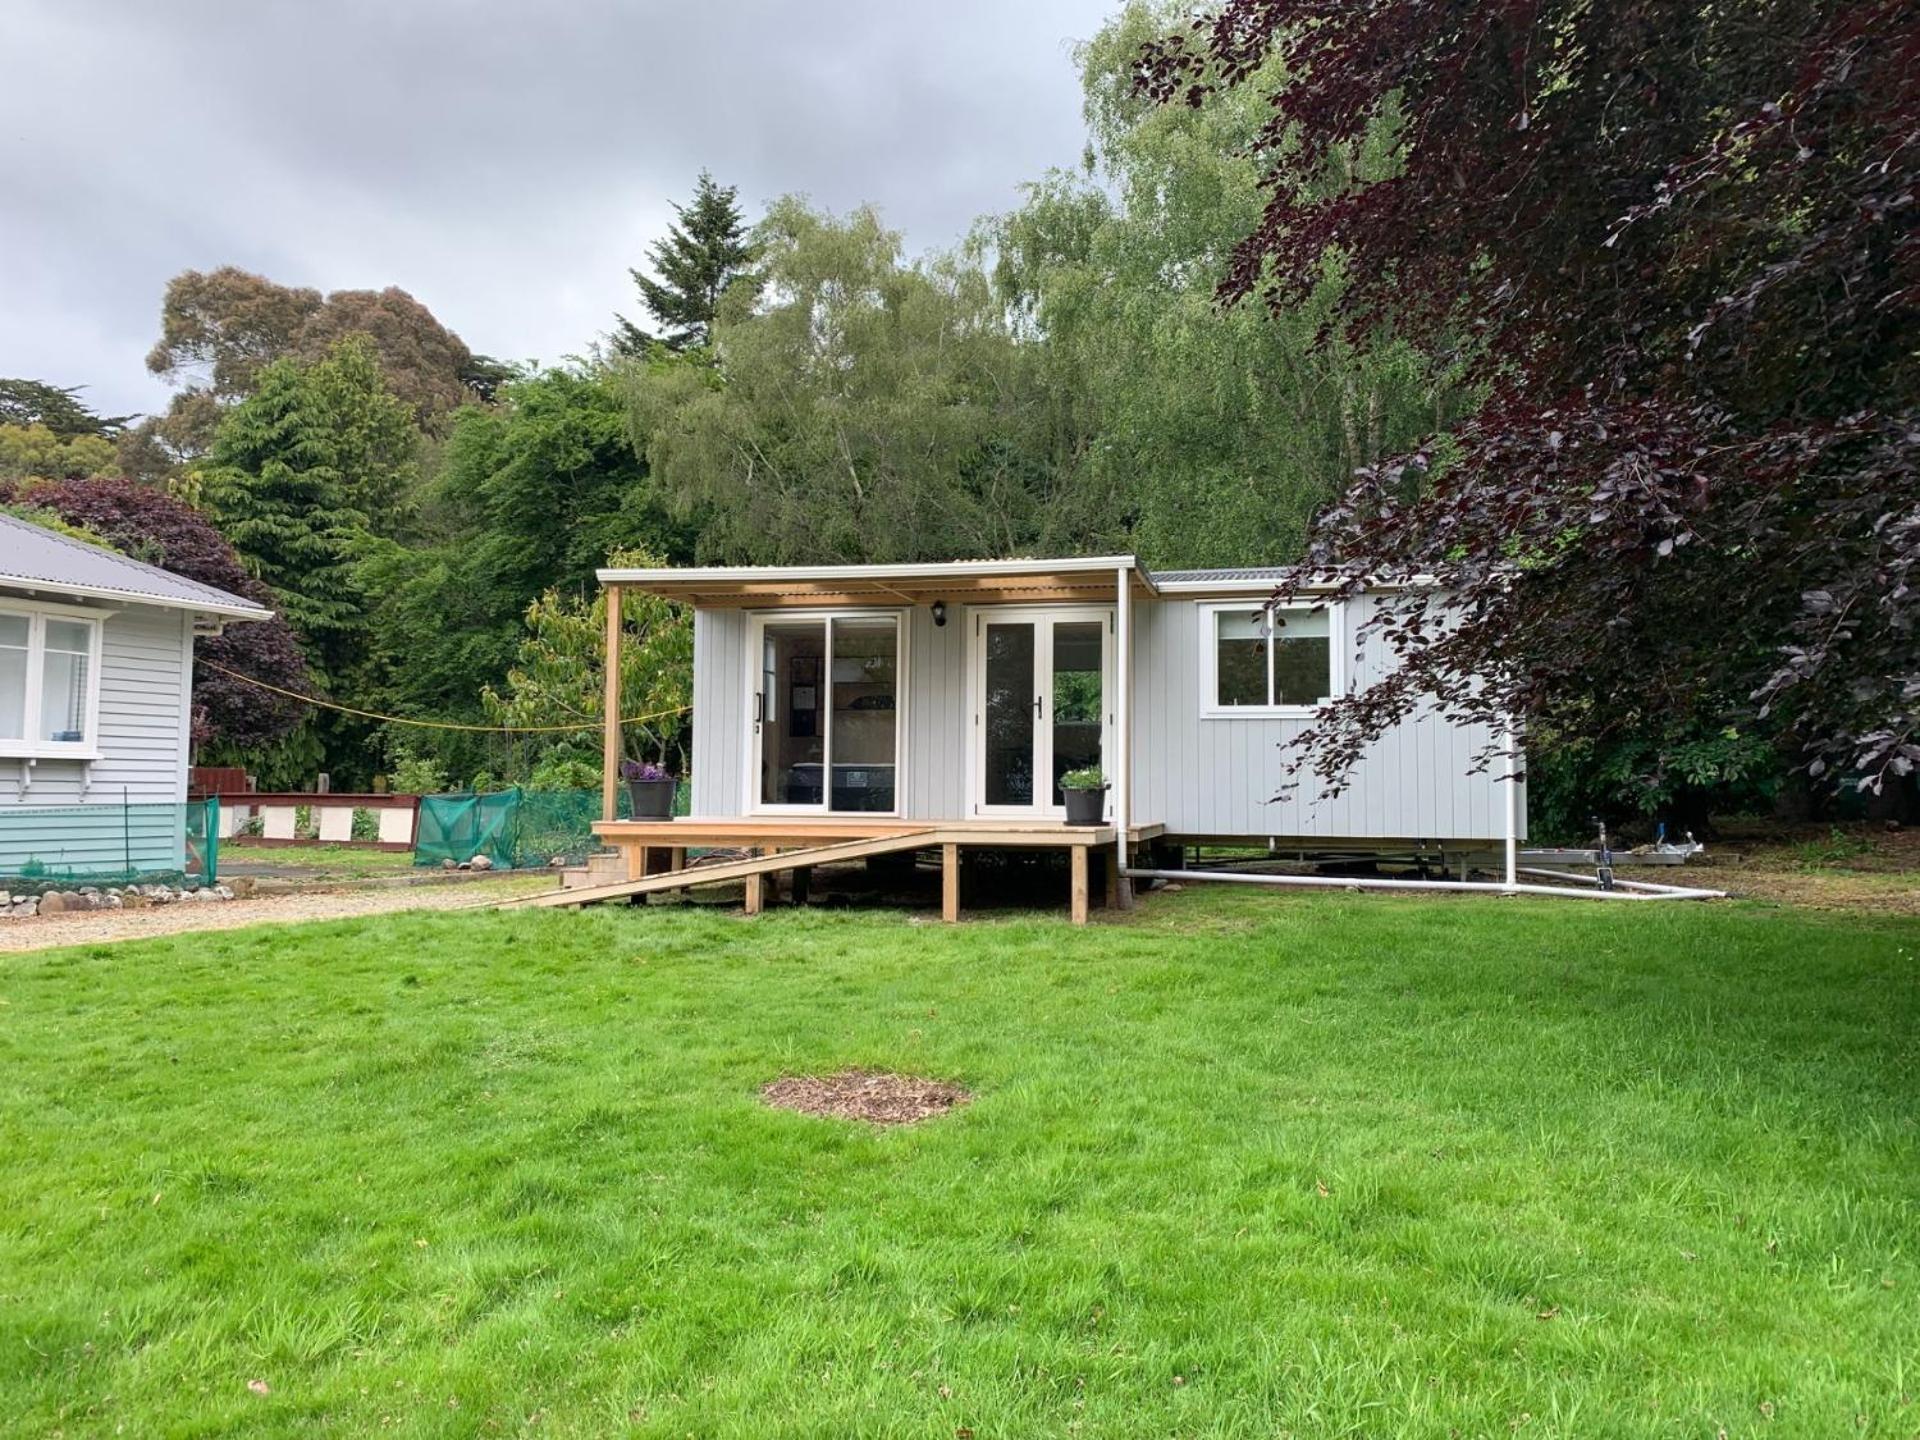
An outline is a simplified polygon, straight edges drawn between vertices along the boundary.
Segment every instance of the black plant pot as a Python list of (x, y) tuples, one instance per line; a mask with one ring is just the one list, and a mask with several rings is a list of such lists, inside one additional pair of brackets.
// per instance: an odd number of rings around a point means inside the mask
[(632, 817), (637, 820), (672, 819), (676, 782), (672, 779), (632, 780), (627, 781), (631, 799)]
[(1063, 789), (1067, 824), (1096, 826), (1102, 823), (1108, 786), (1102, 786), (1095, 789)]

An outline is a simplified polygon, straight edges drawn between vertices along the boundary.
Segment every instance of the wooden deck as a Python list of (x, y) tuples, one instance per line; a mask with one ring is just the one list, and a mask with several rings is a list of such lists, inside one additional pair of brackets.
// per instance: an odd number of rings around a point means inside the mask
[[(768, 881), (782, 871), (793, 871), (799, 889), (814, 865), (935, 848), (942, 853), (942, 912), (948, 922), (959, 920), (959, 862), (962, 849), (1057, 848), (1070, 852), (1070, 911), (1075, 924), (1088, 920), (1089, 870), (1094, 852), (1100, 851), (1107, 868), (1110, 903), (1125, 905), (1128, 896), (1118, 872), (1117, 831), (1113, 826), (1073, 826), (1051, 821), (948, 820), (926, 821), (893, 818), (764, 816), (604, 822), (593, 825), (597, 836), (626, 855), (627, 881), (530, 897), (512, 904), (538, 907), (582, 905), (710, 884), (744, 881), (749, 915), (763, 909)], [(688, 849), (740, 849), (752, 852), (744, 859), (690, 869), (684, 866)], [(1129, 826), (1129, 845), (1149, 840), (1162, 833), (1160, 825)]]

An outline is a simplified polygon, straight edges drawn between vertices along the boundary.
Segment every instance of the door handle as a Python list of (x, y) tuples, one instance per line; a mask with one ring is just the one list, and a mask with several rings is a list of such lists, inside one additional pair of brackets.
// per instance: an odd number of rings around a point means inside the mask
[(1034, 701), (1034, 706), (1036, 719), (1044, 721), (1044, 695), (1037, 694)]
[(756, 734), (760, 733), (764, 715), (764, 692), (756, 692), (754, 698), (754, 730)]

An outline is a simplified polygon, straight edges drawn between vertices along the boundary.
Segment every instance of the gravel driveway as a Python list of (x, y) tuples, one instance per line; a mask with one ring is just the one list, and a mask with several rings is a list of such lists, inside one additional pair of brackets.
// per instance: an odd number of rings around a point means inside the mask
[(82, 912), (0, 921), (0, 953), (159, 937), (192, 931), (334, 919), (421, 909), (458, 909), (483, 905), (555, 886), (552, 875), (505, 875), (483, 881), (314, 891), (254, 897), (218, 903), (180, 903), (148, 909)]

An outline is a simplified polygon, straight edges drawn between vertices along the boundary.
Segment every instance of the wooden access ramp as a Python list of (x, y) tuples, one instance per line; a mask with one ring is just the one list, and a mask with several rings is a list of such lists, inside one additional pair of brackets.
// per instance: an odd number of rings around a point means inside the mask
[(928, 847), (939, 842), (937, 828), (926, 829), (780, 851), (738, 860), (653, 874), (618, 883), (546, 892), (501, 902), (499, 909), (572, 907), (738, 880), (749, 880), (775, 872)]
[(706, 824), (674, 821), (651, 824), (611, 823), (595, 827), (629, 849), (630, 877), (622, 882), (551, 891), (501, 902), (500, 909), (575, 907), (734, 881), (746, 882), (746, 909), (751, 915), (760, 911), (766, 877), (782, 871), (806, 871), (812, 867), (891, 853), (938, 849), (942, 858), (942, 917), (950, 923), (960, 918), (960, 853), (963, 848), (1062, 848), (1069, 851), (1071, 916), (1076, 925), (1088, 922), (1090, 857), (1103, 852), (1107, 860), (1109, 904), (1127, 904), (1115, 861), (1116, 831), (1110, 826), (1003, 825), (972, 822), (888, 823), (885, 832), (822, 842), (815, 840), (781, 850), (776, 841), (801, 839), (766, 829), (754, 838), (767, 852), (738, 860), (650, 873), (649, 851), (680, 854), (679, 845), (711, 839)]

